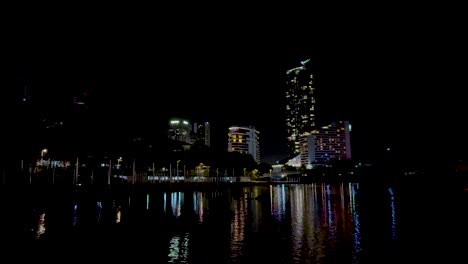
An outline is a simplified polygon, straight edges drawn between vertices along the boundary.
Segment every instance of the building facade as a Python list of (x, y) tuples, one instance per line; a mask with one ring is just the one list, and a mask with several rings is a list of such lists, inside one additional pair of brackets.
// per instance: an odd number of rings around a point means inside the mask
[(350, 136), (351, 126), (348, 121), (337, 121), (339, 122), (334, 122), (327, 126), (312, 130), (310, 133), (303, 133), (299, 138), (301, 161), (301, 165), (311, 170), (314, 164), (322, 164), (334, 160), (342, 160), (351, 159), (351, 149)]
[(192, 132), (191, 126), (188, 120), (178, 119), (171, 119), (169, 122), (168, 138), (173, 140), (179, 142), (187, 144), (192, 144), (191, 132)]
[(308, 60), (302, 61), (300, 66), (291, 69), (286, 72), (286, 90), (285, 94), (286, 110), (286, 123), (289, 151), (291, 156), (296, 155), (300, 153), (300, 147), (299, 136), (304, 133), (312, 131), (315, 127), (315, 90), (313, 80), (314, 80), (312, 72), (307, 66)]
[(175, 118), (170, 120), (169, 121), (168, 138), (182, 145), (184, 150), (187, 150), (191, 148), (192, 144), (198, 141), (210, 148), (211, 142), (211, 131), (210, 123), (208, 122), (193, 123), (193, 126), (189, 120)]
[(255, 162), (260, 163), (260, 154), (259, 137), (259, 133), (253, 126), (247, 127), (243, 127), (233, 126), (229, 127), (228, 140), (228, 152), (237, 152), (245, 154), (250, 154), (254, 158)]
[(205, 146), (210, 147), (211, 145), (211, 132), (210, 123), (208, 122), (203, 122), (199, 123), (194, 123), (193, 128), (193, 139), (198, 140), (204, 143)]

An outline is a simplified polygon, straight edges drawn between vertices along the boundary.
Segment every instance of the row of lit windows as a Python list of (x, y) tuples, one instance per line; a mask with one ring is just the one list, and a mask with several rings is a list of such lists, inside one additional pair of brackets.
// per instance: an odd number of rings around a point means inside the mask
[(248, 152), (248, 149), (243, 148), (231, 147), (231, 151), (240, 152), (244, 152), (242, 151)]
[(229, 141), (231, 142), (227, 142), (230, 144), (242, 146), (244, 145), (248, 145), (248, 142), (235, 142)]
[[(237, 142), (242, 143), (243, 141), (241, 139), (237, 140), (234, 139), (230, 141), (233, 143)], [(247, 143), (247, 142), (246, 141), (246, 143)]]

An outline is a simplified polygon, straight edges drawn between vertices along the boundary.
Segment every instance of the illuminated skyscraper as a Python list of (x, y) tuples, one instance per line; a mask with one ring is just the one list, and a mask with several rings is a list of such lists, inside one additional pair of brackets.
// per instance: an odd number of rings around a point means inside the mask
[(253, 126), (247, 127), (240, 127), (234, 126), (229, 128), (228, 139), (228, 152), (237, 152), (246, 154), (250, 154), (254, 158), (255, 162), (260, 163), (260, 158), (259, 137), (259, 133)]
[(178, 119), (171, 119), (169, 122), (168, 138), (173, 140), (176, 141), (188, 144), (192, 144), (191, 133), (191, 127), (190, 123), (186, 120)]
[(326, 163), (333, 160), (342, 160), (351, 159), (351, 151), (350, 136), (351, 126), (348, 121), (337, 121), (339, 122), (334, 122), (329, 125), (313, 130), (309, 133), (304, 133), (299, 137), (301, 157), (301, 165), (305, 166), (306, 168), (311, 169), (314, 164), (319, 164)]
[(300, 66), (291, 69), (286, 72), (287, 81), (286, 82), (286, 91), (285, 95), (286, 99), (286, 123), (289, 151), (291, 155), (296, 155), (300, 153), (299, 136), (304, 133), (312, 131), (315, 127), (315, 89), (313, 86), (313, 76), (309, 68), (307, 66), (309, 60), (302, 61)]
[(210, 136), (211, 138), (210, 127), (210, 123), (208, 122), (202, 122), (200, 123), (194, 123), (193, 128), (193, 139), (201, 141), (205, 146), (210, 147), (211, 143)]
[(172, 140), (179, 148), (177, 148), (173, 151), (187, 150), (191, 148), (195, 143), (200, 143), (206, 146), (206, 147), (210, 147), (211, 142), (210, 123), (208, 122), (202, 122), (198, 123), (196, 122), (192, 124), (189, 120), (179, 119), (169, 119), (168, 139)]

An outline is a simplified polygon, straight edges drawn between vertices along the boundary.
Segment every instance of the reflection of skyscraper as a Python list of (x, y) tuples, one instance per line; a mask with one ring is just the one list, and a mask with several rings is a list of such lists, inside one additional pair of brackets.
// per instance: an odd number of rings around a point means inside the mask
[(189, 246), (190, 238), (189, 233), (184, 233), (186, 234), (177, 234), (172, 237), (169, 244), (168, 262), (171, 263), (187, 263), (189, 252)]
[(285, 95), (286, 99), (286, 123), (289, 146), (290, 155), (296, 155), (300, 153), (299, 146), (298, 137), (305, 132), (311, 131), (315, 126), (315, 90), (313, 87), (313, 76), (310, 70), (306, 65), (310, 60), (301, 61), (301, 66), (296, 67), (291, 69), (286, 72), (287, 77), (286, 86), (286, 91)]
[(200, 192), (194, 192), (193, 195), (193, 200), (194, 212), (198, 215), (199, 223), (202, 223), (204, 219), (205, 210), (208, 208), (207, 204), (208, 200), (204, 198), (204, 193)]
[(280, 184), (282, 185), (278, 185), (274, 186), (270, 185), (270, 197), (271, 209), (271, 213), (274, 217), (276, 220), (281, 221), (285, 219), (286, 215), (285, 216), (286, 210), (286, 200), (287, 198), (285, 186), (284, 184)]
[(244, 241), (245, 237), (245, 232), (247, 212), (247, 207), (245, 199), (240, 199), (238, 200), (233, 200), (231, 206), (232, 215), (231, 222), (231, 246), (230, 244), (231, 255), (234, 257), (241, 257), (243, 254)]

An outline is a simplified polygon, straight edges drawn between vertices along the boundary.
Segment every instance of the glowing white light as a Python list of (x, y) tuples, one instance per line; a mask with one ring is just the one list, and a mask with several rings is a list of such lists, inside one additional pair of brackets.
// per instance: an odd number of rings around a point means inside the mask
[(189, 123), (187, 121), (183, 121), (183, 123), (187, 125)]
[(310, 59), (308, 59), (304, 61), (301, 61), (301, 64), (304, 65), (310, 61)]
[(44, 234), (46, 230), (45, 221), (45, 213), (42, 213), (39, 218), (37, 230), (35, 236), (36, 239), (38, 239)]
[(149, 194), (147, 194), (146, 204), (146, 208), (148, 211), (149, 207)]
[(173, 120), (169, 122), (172, 124), (178, 124), (181, 122), (178, 120)]
[(120, 206), (117, 210), (116, 219), (116, 224), (120, 223), (121, 221), (121, 215)]

